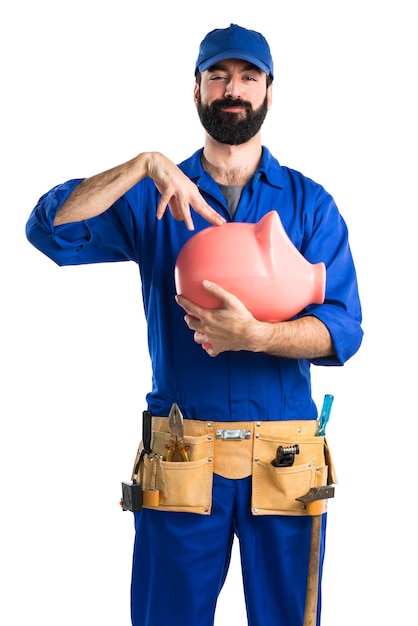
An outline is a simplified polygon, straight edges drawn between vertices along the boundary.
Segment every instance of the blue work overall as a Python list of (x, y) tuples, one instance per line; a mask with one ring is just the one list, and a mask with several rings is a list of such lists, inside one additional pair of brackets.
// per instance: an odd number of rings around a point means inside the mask
[[(134, 548), (132, 586), (132, 626), (213, 626), (217, 599), (228, 572), (234, 535), (239, 541), (244, 589), (249, 626), (264, 626), (269, 623), (275, 626), (302, 626), (306, 592), (312, 518), (308, 516), (285, 516), (277, 515), (253, 516), (250, 509), (251, 491), (251, 477), (233, 480), (214, 475), (212, 511), (210, 515), (144, 509), (135, 515), (136, 538)], [(321, 580), (325, 541), (326, 513), (323, 520), (320, 567)], [(317, 624), (320, 624), (320, 595), (319, 591)]]

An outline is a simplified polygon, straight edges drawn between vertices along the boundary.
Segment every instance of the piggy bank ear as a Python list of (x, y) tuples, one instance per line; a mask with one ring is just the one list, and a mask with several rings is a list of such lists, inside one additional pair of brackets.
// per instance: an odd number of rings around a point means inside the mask
[(261, 255), (270, 275), (274, 275), (281, 270), (286, 269), (286, 273), (294, 263), (298, 261), (297, 257), (299, 254), (286, 232), (276, 211), (269, 211), (255, 226), (255, 232)]
[(269, 211), (255, 226), (255, 230), (256, 236), (262, 247), (266, 249), (270, 249), (274, 245), (274, 241), (275, 233), (280, 228), (284, 231), (281, 221), (278, 214), (274, 211)]
[(266, 303), (266, 310), (270, 307), (278, 321), (289, 318), (297, 313), (309, 304), (318, 303), (323, 303), (325, 298), (326, 276), (326, 271), (324, 263), (310, 264), (297, 249), (287, 234), (277, 212), (272, 210), (264, 216), (255, 226), (257, 239), (261, 255), (268, 274), (275, 277), (274, 295), (270, 299), (269, 304)]

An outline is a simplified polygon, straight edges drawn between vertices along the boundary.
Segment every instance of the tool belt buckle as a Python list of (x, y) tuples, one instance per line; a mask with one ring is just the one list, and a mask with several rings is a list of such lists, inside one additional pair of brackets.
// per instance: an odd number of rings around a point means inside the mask
[(241, 430), (237, 429), (236, 430), (232, 429), (217, 429), (216, 432), (216, 439), (225, 440), (243, 440), (251, 438), (251, 431), (246, 429)]

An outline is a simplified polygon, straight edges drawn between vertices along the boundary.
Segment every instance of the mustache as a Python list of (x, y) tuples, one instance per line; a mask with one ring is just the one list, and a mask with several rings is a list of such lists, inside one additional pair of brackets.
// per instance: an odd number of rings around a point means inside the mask
[(253, 111), (251, 103), (240, 99), (219, 99), (211, 103), (210, 107), (212, 110), (222, 112), (222, 109), (229, 107), (240, 107), (245, 108), (246, 111), (250, 113)]

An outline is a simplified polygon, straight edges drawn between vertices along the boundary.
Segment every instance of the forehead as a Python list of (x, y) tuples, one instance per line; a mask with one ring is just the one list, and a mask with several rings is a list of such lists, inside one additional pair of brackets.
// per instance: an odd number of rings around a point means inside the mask
[(241, 72), (248, 72), (250, 71), (262, 75), (264, 72), (255, 65), (247, 61), (238, 59), (224, 59), (226, 60), (219, 61), (211, 66), (206, 70), (209, 73), (217, 72), (221, 71), (228, 72), (235, 70)]

